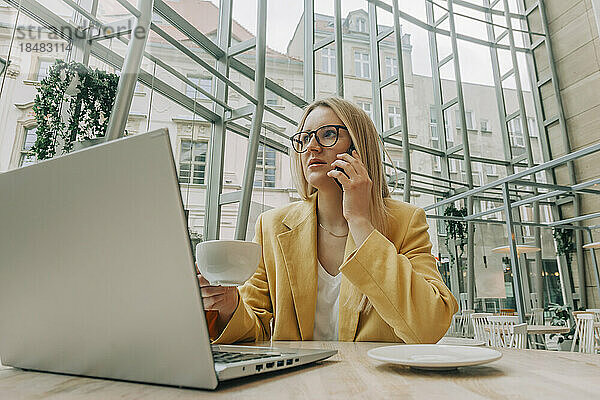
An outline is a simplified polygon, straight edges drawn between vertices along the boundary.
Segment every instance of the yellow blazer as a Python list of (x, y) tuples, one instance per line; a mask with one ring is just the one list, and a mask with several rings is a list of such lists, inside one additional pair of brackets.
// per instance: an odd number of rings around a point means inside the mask
[[(391, 208), (394, 219), (387, 238), (377, 230), (373, 231), (357, 250), (350, 234), (347, 239), (344, 261), (340, 267), (342, 273), (339, 305), (339, 341), (372, 341), (418, 343), (435, 343), (445, 334), (458, 307), (455, 299), (444, 283), (435, 265), (424, 210), (397, 200), (386, 199), (386, 204)], [(231, 343), (243, 341), (262, 341), (271, 339), (271, 318), (273, 318), (273, 340), (312, 340), (317, 294), (317, 234), (316, 193), (308, 199), (263, 213), (257, 221), (255, 239), (262, 247), (262, 257), (256, 272), (240, 289), (240, 302), (229, 323), (214, 343)], [(373, 306), (368, 312), (357, 311), (362, 295), (355, 290), (350, 290), (352, 284), (368, 297)]]

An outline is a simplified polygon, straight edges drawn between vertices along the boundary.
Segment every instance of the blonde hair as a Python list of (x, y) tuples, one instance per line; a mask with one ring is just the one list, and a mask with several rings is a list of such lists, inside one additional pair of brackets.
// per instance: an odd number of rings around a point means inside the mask
[[(382, 156), (382, 151), (387, 154), (382, 141), (371, 119), (362, 109), (350, 102), (335, 96), (317, 100), (307, 106), (298, 125), (298, 131), (303, 130), (306, 118), (316, 107), (328, 107), (336, 114), (348, 131), (352, 141), (362, 160), (373, 183), (370, 198), (370, 215), (373, 226), (386, 237), (388, 235), (391, 216), (390, 210), (384, 200), (391, 196), (386, 182)], [(292, 151), (290, 156), (292, 177), (297, 191), (302, 199), (307, 200), (309, 196), (317, 191), (305, 178), (299, 153)], [(363, 293), (360, 303), (350, 307), (364, 312), (371, 310), (371, 304)]]

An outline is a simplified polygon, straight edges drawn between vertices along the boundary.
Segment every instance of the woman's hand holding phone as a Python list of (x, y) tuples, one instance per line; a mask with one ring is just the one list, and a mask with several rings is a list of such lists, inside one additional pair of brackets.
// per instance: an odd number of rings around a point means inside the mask
[(365, 240), (374, 228), (371, 222), (370, 212), (371, 192), (373, 184), (358, 152), (353, 149), (352, 154), (344, 153), (337, 155), (337, 160), (331, 164), (335, 169), (328, 172), (328, 176), (334, 178), (341, 184), (343, 192), (343, 216), (348, 222), (349, 227), (357, 247)]

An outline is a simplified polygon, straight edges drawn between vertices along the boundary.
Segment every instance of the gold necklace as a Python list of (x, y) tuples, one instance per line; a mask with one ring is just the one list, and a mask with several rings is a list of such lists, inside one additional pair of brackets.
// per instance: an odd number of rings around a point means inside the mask
[(326, 228), (319, 222), (318, 225), (324, 230), (331, 235), (335, 237), (340, 238), (347, 237), (348, 233), (347, 231), (344, 235), (339, 235), (335, 234)]

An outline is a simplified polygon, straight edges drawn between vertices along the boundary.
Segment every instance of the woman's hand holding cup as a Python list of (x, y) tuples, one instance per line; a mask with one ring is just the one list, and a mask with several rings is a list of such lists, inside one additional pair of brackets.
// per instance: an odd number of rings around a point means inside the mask
[[(234, 286), (212, 286), (202, 275), (198, 273), (198, 280), (200, 285), (203, 303), (205, 312), (207, 312), (207, 321), (209, 318), (210, 312), (218, 312), (218, 316), (216, 322), (216, 326), (217, 332), (211, 332), (211, 336), (217, 336), (212, 334), (222, 331), (233, 315), (237, 307), (239, 299), (239, 294), (237, 288)], [(211, 321), (208, 321), (210, 326)]]

